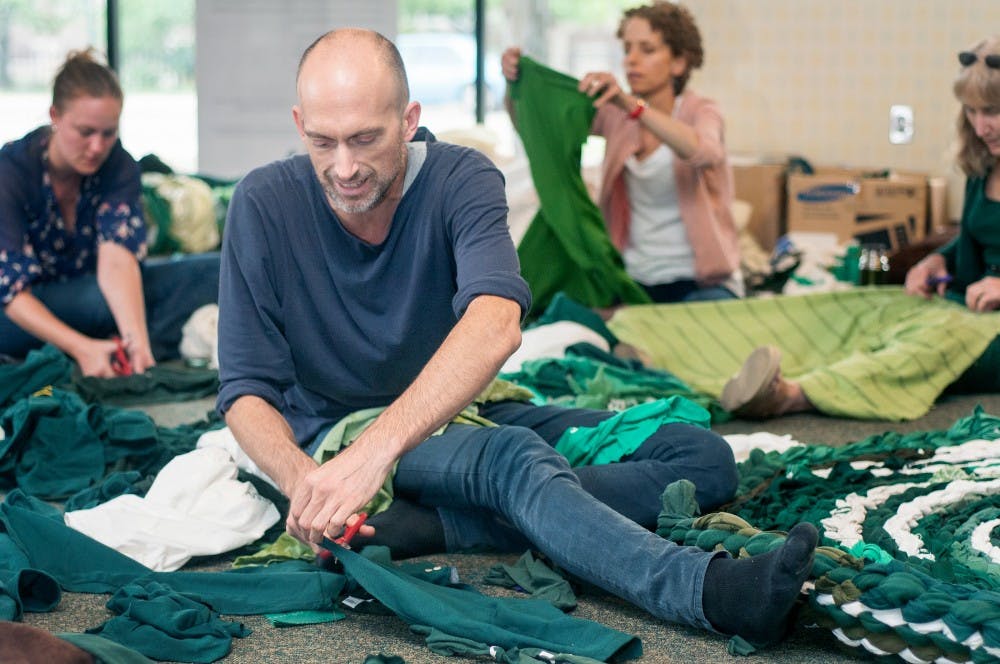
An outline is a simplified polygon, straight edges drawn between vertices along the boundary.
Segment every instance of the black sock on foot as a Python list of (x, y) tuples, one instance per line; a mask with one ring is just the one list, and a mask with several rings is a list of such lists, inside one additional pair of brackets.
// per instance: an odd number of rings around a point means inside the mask
[(426, 507), (404, 499), (395, 498), (388, 509), (367, 519), (367, 523), (377, 529), (373, 537), (365, 537), (359, 534), (352, 539), (351, 548), (358, 550), (367, 545), (380, 545), (388, 547), (394, 560), (399, 560), (418, 556), (446, 552), (446, 546), (444, 530), (436, 508)]
[(810, 523), (800, 523), (790, 531), (784, 544), (779, 548), (764, 554), (745, 559), (716, 558), (710, 563), (706, 573), (703, 592), (703, 611), (710, 622), (718, 631), (732, 635), (739, 635), (756, 646), (765, 646), (779, 641), (789, 629), (788, 620), (803, 583), (809, 576), (818, 539), (817, 530)]

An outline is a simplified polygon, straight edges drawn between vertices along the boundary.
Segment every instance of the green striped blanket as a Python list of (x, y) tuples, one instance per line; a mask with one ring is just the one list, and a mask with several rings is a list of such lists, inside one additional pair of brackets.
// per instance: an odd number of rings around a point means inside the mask
[(879, 287), (827, 293), (670, 305), (644, 305), (621, 308), (607, 325), (620, 340), (642, 349), (653, 367), (669, 371), (696, 389), (716, 397), (755, 347), (770, 343), (783, 350), (782, 375), (798, 380), (817, 410), (830, 415), (866, 419), (906, 420), (924, 416), (941, 392), (982, 354), (991, 341), (1000, 333), (1000, 312), (976, 314), (957, 304), (937, 298), (929, 301), (906, 294), (899, 287)]

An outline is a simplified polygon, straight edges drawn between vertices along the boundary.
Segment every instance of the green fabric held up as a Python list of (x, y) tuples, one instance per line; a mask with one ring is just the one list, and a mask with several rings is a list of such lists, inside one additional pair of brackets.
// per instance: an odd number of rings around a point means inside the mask
[(571, 466), (596, 465), (614, 463), (631, 454), (655, 431), (666, 424), (681, 422), (710, 429), (710, 415), (705, 409), (686, 399), (679, 397), (672, 397), (638, 405), (616, 414), (593, 427), (572, 427), (566, 430), (556, 443), (555, 449), (567, 458)]
[(847, 291), (790, 296), (621, 308), (607, 324), (621, 340), (645, 351), (652, 366), (672, 372), (695, 389), (718, 396), (728, 378), (737, 372), (751, 351), (759, 345), (774, 344), (783, 351), (782, 374), (797, 381), (820, 412), (833, 416), (863, 419), (908, 420), (924, 416), (944, 389), (975, 361), (1000, 332), (1000, 312), (975, 313), (946, 300), (906, 295), (900, 287), (869, 287)]
[(588, 193), (580, 172), (581, 149), (589, 134), (595, 110), (589, 97), (577, 91), (577, 80), (548, 68), (527, 57), (520, 58), (520, 77), (510, 87), (517, 128), (528, 156), (532, 178), (540, 201), (540, 207), (518, 247), (522, 275), (531, 288), (533, 301), (529, 317), (540, 315), (558, 292), (563, 291), (571, 298), (588, 307), (602, 307), (620, 303), (649, 303), (648, 295), (625, 272), (621, 256), (611, 242), (602, 215)]

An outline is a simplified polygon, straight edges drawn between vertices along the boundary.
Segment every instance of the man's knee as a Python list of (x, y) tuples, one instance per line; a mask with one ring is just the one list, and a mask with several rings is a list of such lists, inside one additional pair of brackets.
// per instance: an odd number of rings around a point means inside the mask
[(732, 449), (722, 436), (710, 431), (702, 430), (703, 434), (699, 438), (699, 444), (696, 448), (697, 459), (695, 460), (699, 469), (698, 477), (694, 479), (697, 489), (698, 500), (703, 510), (711, 510), (727, 502), (733, 498), (737, 489), (739, 477)]
[(562, 475), (575, 478), (566, 459), (532, 430), (524, 427), (512, 426), (499, 426), (489, 430), (488, 439), (482, 450), (482, 459), (488, 469), (488, 477), (497, 482), (509, 481), (513, 487), (523, 481), (538, 481), (537, 472), (546, 473), (553, 476)]
[(684, 475), (696, 485), (698, 501), (703, 510), (710, 510), (732, 499), (738, 486), (738, 473), (731, 446), (718, 433), (693, 425), (676, 423), (663, 426), (648, 439), (646, 444), (657, 445), (661, 448), (652, 452), (663, 460), (684, 469)]

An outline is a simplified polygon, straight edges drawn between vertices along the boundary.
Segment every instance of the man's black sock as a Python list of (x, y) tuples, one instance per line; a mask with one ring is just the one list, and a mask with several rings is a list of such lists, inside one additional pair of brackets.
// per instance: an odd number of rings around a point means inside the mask
[(706, 573), (703, 592), (703, 609), (706, 617), (718, 631), (732, 635), (739, 635), (756, 646), (765, 646), (779, 641), (787, 633), (789, 617), (803, 583), (809, 576), (818, 539), (817, 530), (810, 523), (800, 523), (790, 531), (784, 544), (779, 548), (764, 554), (744, 559), (716, 558), (710, 563)]
[(436, 508), (426, 507), (404, 499), (394, 498), (389, 508), (369, 518), (366, 522), (377, 530), (373, 537), (355, 536), (351, 542), (352, 548), (359, 549), (367, 545), (381, 545), (389, 548), (393, 559), (398, 560), (447, 551), (443, 527)]

